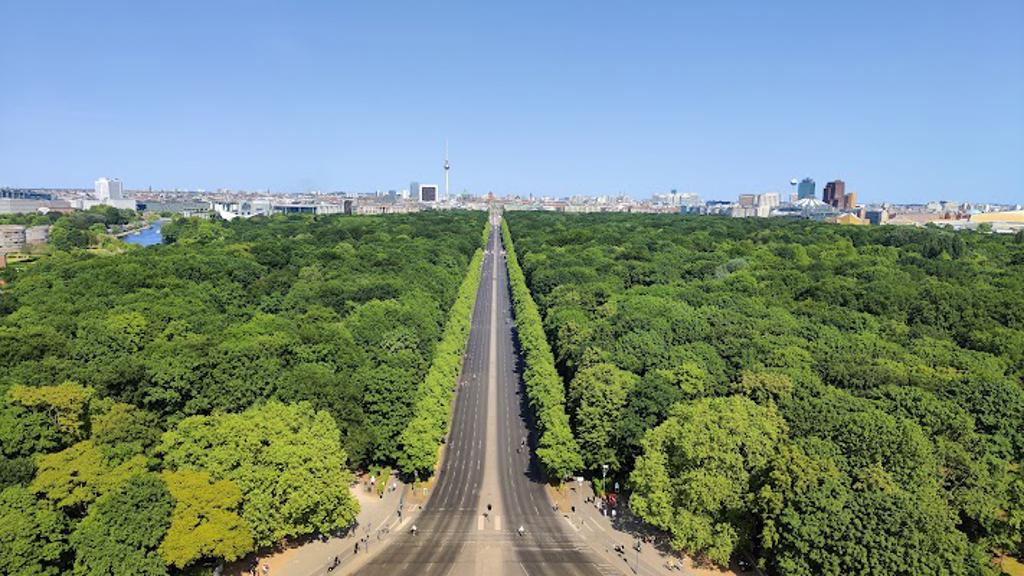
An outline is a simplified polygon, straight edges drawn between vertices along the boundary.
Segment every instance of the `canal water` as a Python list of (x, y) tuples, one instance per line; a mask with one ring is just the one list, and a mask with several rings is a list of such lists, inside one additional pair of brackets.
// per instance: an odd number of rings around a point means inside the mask
[(162, 243), (161, 225), (165, 222), (162, 220), (158, 220), (151, 225), (137, 232), (124, 237), (125, 242), (131, 244), (135, 244), (143, 246), (149, 246)]

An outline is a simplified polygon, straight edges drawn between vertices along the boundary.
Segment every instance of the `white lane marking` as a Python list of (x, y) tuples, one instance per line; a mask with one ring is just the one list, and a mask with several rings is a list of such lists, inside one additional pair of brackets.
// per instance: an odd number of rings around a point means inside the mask
[(501, 528), (501, 521), (502, 517), (499, 515), (495, 515), (495, 530), (500, 532)]
[(581, 528), (575, 524), (572, 520), (572, 519), (567, 516), (562, 516), (565, 520), (570, 526), (574, 531), (579, 532)]
[(525, 566), (521, 563), (520, 562), (520, 566), (526, 576), (530, 576), (529, 572), (526, 570)]

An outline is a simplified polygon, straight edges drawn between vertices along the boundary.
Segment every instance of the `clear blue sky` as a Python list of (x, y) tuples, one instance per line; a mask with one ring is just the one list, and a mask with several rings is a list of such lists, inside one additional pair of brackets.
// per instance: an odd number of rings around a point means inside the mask
[(734, 198), (739, 193), (789, 189), (789, 178), (811, 176), (820, 183), (839, 177), (864, 200), (917, 201), (931, 199), (1024, 202), (1024, 2), (1017, 0), (870, 1), (544, 2), (129, 1), (0, 1), (0, 185), (87, 187), (99, 175), (119, 176), (131, 187), (366, 190), (408, 187), (409, 180), (440, 182), (444, 139), (450, 140), (453, 191), (564, 195), (625, 192), (640, 197), (672, 188), (700, 193), (704, 198)]

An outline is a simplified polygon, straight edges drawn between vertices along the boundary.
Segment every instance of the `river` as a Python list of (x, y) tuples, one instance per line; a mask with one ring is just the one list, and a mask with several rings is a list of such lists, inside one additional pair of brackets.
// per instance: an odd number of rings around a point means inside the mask
[(130, 244), (134, 244), (142, 246), (149, 246), (162, 243), (162, 238), (161, 227), (164, 222), (163, 220), (158, 220), (151, 225), (137, 232), (124, 237), (124, 241)]

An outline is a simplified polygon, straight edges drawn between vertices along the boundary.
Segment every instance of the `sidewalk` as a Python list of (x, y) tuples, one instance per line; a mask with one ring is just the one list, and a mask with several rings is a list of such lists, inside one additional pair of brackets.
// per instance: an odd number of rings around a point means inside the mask
[[(411, 516), (415, 516), (423, 497), (419, 494), (413, 495), (411, 486), (405, 485), (393, 476), (387, 481), (397, 486), (395, 490), (387, 489), (381, 498), (374, 492), (367, 492), (362, 478), (351, 487), (352, 495), (359, 501), (360, 509), (354, 529), (347, 534), (329, 537), (325, 540), (314, 539), (268, 556), (258, 558), (260, 568), (257, 573), (262, 576), (264, 563), (269, 567), (269, 576), (321, 576), (347, 574), (368, 553), (373, 553), (399, 531)], [(247, 567), (251, 564), (251, 560), (233, 563), (223, 574), (229, 575), (248, 576)], [(339, 565), (331, 570), (336, 557)], [(400, 519), (399, 512), (400, 503), (403, 507)]]
[[(627, 506), (620, 501), (614, 521), (610, 515), (603, 515), (599, 506), (601, 501), (594, 497), (591, 482), (584, 482), (581, 487), (575, 482), (567, 482), (561, 491), (550, 489), (552, 501), (558, 504), (560, 512), (568, 524), (605, 560), (611, 565), (620, 567), (624, 574), (637, 574), (647, 576), (724, 576), (755, 575), (756, 571), (740, 572), (735, 565), (728, 570), (695, 565), (692, 559), (671, 551), (667, 535), (647, 525), (630, 513)], [(635, 547), (638, 539), (644, 540), (641, 544), (639, 554)]]

